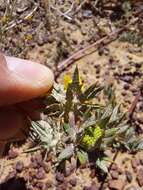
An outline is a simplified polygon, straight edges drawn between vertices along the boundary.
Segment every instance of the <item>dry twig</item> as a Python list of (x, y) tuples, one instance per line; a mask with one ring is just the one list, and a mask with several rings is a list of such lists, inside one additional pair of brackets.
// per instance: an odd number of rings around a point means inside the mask
[(115, 40), (116, 40), (119, 35), (120, 34), (124, 31), (128, 29), (130, 25), (134, 24), (140, 19), (138, 18), (134, 18), (136, 19), (132, 19), (131, 22), (130, 22), (126, 25), (121, 28), (116, 30), (116, 31), (110, 33), (110, 35), (107, 35), (90, 45), (88, 46), (87, 46), (81, 50), (80, 50), (72, 55), (67, 59), (60, 63), (57, 67), (55, 73), (55, 77), (56, 81), (57, 79), (60, 75), (62, 71), (66, 70), (66, 68), (67, 68), (76, 61), (87, 55), (88, 55), (94, 52), (98, 46), (102, 43), (105, 45), (106, 45)]
[(37, 3), (34, 8), (32, 8), (34, 9), (29, 12), (31, 13), (29, 13), (23, 18), (19, 20), (11, 21), (6, 28), (3, 29), (5, 32), (11, 29), (17, 25), (21, 24), (22, 22), (28, 20), (28, 17), (29, 19), (32, 15), (33, 17), (33, 15), (37, 10), (39, 5)]
[(141, 95), (140, 89), (137, 95), (136, 95), (129, 109), (128, 114), (129, 118), (132, 118), (134, 112), (137, 104)]

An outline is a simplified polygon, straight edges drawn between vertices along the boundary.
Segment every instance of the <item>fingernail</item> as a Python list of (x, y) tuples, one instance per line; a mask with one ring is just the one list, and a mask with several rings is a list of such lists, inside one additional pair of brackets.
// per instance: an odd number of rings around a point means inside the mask
[(48, 84), (49, 86), (50, 84), (52, 85), (54, 79), (53, 74), (50, 69), (49, 70), (46, 66), (27, 60), (20, 59), (18, 58), (10, 57), (6, 57), (7, 65), (9, 71), (17, 77), (23, 80), (25, 80), (25, 82), (29, 82), (31, 85), (44, 86)]

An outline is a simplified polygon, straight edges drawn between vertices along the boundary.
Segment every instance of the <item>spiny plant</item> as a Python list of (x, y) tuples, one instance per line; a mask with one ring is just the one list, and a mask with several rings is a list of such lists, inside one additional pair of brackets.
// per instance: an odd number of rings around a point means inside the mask
[[(64, 87), (61, 85), (55, 84), (51, 95), (49, 95), (45, 98), (45, 102), (47, 106), (44, 112), (48, 117), (45, 127), (41, 122), (36, 122), (32, 121), (31, 136), (34, 141), (38, 141), (39, 147), (43, 149), (47, 152), (52, 151), (56, 154), (56, 162), (59, 164), (73, 156), (77, 158), (80, 164), (85, 164), (89, 162), (91, 154), (94, 159), (94, 163), (96, 167), (101, 169), (104, 173), (108, 172), (107, 162), (111, 161), (107, 155), (106, 150), (113, 148), (119, 149), (124, 148), (131, 152), (135, 152), (143, 149), (143, 141), (138, 137), (136, 135), (134, 128), (127, 124), (126, 114), (122, 112), (121, 105), (116, 104), (114, 90), (110, 87), (103, 87), (96, 83), (93, 84), (86, 89), (80, 77), (77, 66), (71, 79), (69, 75), (65, 75), (64, 80)], [(104, 97), (104, 104), (102, 104), (97, 100), (101, 93), (103, 99)]]

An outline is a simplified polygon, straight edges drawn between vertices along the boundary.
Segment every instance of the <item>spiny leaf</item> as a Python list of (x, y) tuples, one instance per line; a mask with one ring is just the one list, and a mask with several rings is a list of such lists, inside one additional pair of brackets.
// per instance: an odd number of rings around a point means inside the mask
[(96, 162), (96, 166), (100, 169), (105, 173), (108, 173), (108, 169), (106, 164), (108, 163), (104, 160), (102, 159), (100, 159), (98, 158)]
[(71, 140), (75, 141), (76, 137), (76, 133), (75, 129), (70, 126), (69, 123), (64, 123), (63, 128), (64, 126), (64, 131), (70, 136)]
[(71, 85), (69, 85), (66, 93), (66, 101), (65, 105), (64, 112), (65, 121), (68, 122), (68, 118), (69, 116), (68, 115), (71, 110), (72, 110), (73, 102), (73, 93), (71, 87)]
[(74, 153), (74, 146), (72, 145), (67, 146), (61, 153), (60, 153), (58, 157), (58, 161), (60, 162), (64, 160), (69, 159)]
[(91, 99), (95, 98), (97, 94), (98, 93), (103, 90), (103, 87), (97, 87), (97, 83), (96, 83), (92, 85), (84, 92), (82, 97), (81, 98), (82, 102), (84, 100), (85, 101), (89, 101)]
[(73, 76), (71, 86), (73, 90), (73, 91), (78, 97), (78, 98), (82, 95), (82, 91), (84, 87), (80, 76), (79, 73), (78, 67), (76, 66)]
[(63, 110), (62, 106), (59, 104), (53, 104), (49, 106), (44, 110), (44, 113), (48, 115), (52, 113), (53, 114), (58, 111), (58, 112), (62, 112)]
[(83, 165), (87, 163), (88, 161), (88, 154), (82, 150), (78, 150), (77, 153), (77, 157), (81, 165)]
[(117, 128), (113, 128), (105, 130), (105, 136), (104, 134), (105, 138), (114, 136), (116, 133), (117, 135), (117, 133), (119, 129)]
[(79, 73), (79, 71), (77, 66), (76, 66), (73, 76), (72, 82), (72, 86), (75, 90), (76, 89), (80, 88)]
[(102, 114), (101, 119), (104, 119), (110, 117), (112, 113), (112, 107), (110, 103), (104, 110), (103, 115)]
[(104, 89), (104, 93), (106, 97), (107, 96), (109, 104), (111, 104), (113, 106), (117, 105), (116, 104), (116, 102), (115, 93), (113, 88), (110, 84), (108, 87), (107, 85)]
[(59, 103), (56, 99), (56, 98), (51, 95), (51, 96), (46, 97), (44, 101), (46, 105), (51, 105), (52, 104)]
[[(103, 147), (107, 147), (108, 145), (108, 147), (113, 145), (114, 141), (115, 141), (115, 137), (113, 136), (109, 137), (107, 137), (102, 139)], [(102, 147), (102, 144), (101, 145)]]
[(110, 105), (108, 105), (104, 110), (102, 115), (100, 119), (98, 119), (97, 124), (98, 125), (102, 128), (102, 129), (106, 127), (110, 119), (112, 112), (112, 106)]
[(118, 120), (118, 114), (120, 106), (121, 105), (118, 105), (113, 109), (112, 114), (110, 118), (109, 123), (116, 122), (114, 121)]
[(118, 125), (118, 129), (117, 133), (118, 135), (123, 134), (126, 132), (127, 132), (128, 128), (129, 130), (129, 125), (125, 124), (123, 126), (123, 124), (119, 126)]

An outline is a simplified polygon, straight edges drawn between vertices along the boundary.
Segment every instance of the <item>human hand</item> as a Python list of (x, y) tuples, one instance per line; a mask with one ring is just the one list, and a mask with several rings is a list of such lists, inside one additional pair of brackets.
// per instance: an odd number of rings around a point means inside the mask
[(5, 56), (0, 53), (0, 142), (8, 140), (12, 138), (19, 138), (18, 134), (19, 135), (22, 128), (26, 127), (27, 122), (26, 115), (33, 119), (39, 114), (38, 110), (41, 108), (42, 104), (41, 99), (37, 98), (45, 94), (52, 88), (54, 79), (53, 73), (46, 66), (35, 63), (34, 62), (17, 58)]

